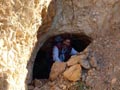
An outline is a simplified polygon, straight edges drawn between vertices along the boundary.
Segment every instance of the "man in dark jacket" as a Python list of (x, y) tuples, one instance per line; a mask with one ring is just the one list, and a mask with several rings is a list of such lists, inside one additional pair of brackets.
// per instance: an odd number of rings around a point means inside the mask
[(75, 55), (79, 53), (72, 47), (71, 46), (71, 40), (69, 38), (65, 38), (62, 42), (63, 43), (59, 43), (54, 46), (53, 51), (53, 60), (55, 61), (62, 62), (67, 61), (70, 57), (71, 55)]

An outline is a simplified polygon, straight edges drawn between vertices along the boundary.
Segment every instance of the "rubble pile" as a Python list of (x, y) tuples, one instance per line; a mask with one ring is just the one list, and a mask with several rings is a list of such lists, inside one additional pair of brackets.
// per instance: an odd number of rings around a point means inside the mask
[(71, 56), (71, 58), (66, 62), (55, 62), (52, 67), (51, 70), (49, 78), (46, 83), (43, 84), (43, 81), (36, 79), (33, 81), (31, 85), (29, 85), (29, 90), (71, 90), (73, 89), (69, 89), (76, 84), (76, 82), (80, 81), (86, 84), (86, 86), (92, 86), (92, 83), (95, 77), (97, 69), (98, 69), (98, 66), (97, 61), (95, 56), (90, 50), (86, 49), (84, 51), (77, 55)]

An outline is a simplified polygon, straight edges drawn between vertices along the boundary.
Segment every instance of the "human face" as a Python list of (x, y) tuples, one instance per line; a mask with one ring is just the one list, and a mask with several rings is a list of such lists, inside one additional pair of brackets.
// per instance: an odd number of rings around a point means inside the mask
[(67, 46), (70, 46), (71, 42), (69, 39), (65, 39), (67, 40), (64, 40), (63, 44)]

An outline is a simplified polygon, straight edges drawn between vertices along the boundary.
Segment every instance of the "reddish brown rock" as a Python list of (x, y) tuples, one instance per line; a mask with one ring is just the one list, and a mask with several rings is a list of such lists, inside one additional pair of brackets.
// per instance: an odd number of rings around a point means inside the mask
[(97, 67), (97, 62), (95, 58), (96, 57), (91, 57), (90, 61), (90, 65), (95, 68)]

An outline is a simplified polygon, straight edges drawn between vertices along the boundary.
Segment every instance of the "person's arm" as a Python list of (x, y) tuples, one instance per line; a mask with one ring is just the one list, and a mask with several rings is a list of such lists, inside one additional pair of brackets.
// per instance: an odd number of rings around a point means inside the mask
[(72, 49), (70, 54), (73, 55), (79, 54), (78, 53), (73, 47)]
[(55, 46), (54, 45), (53, 52), (53, 60), (56, 61), (61, 62), (61, 60), (59, 58), (59, 51), (57, 47)]

